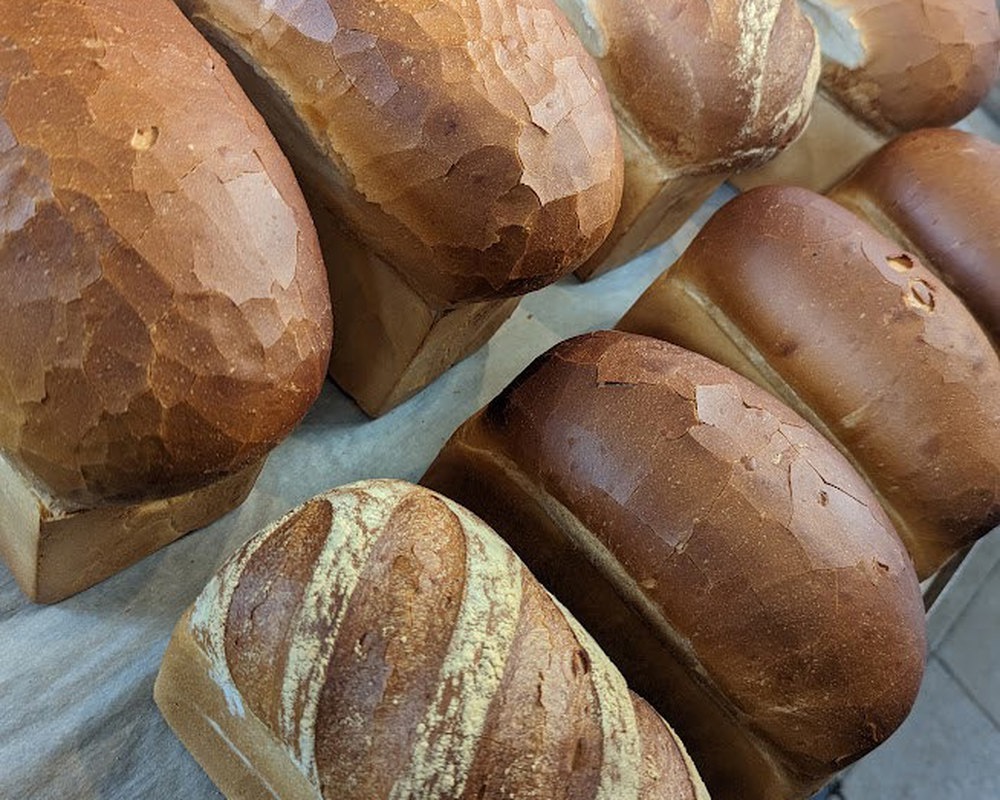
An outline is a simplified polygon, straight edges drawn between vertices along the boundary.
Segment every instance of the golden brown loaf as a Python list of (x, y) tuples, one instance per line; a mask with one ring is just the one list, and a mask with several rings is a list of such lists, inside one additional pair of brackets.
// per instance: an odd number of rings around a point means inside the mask
[(320, 390), (331, 341), (330, 305), (315, 235), (293, 174), (261, 120), (219, 58), (170, 2), (119, 3), (112, 0), (57, 0), (39, 4), (0, 0), (0, 173), (4, 187), (0, 221), (0, 449), (65, 507), (177, 494), (219, 479), (261, 458), (297, 423)]
[(304, 184), (341, 217), (349, 231), (400, 274), (420, 296), (439, 306), (522, 294), (548, 284), (579, 264), (603, 241), (614, 220), (621, 194), (621, 153), (614, 120), (597, 68), (551, 0), (406, 3), (395, 0), (314, 0), (278, 5), (260, 0), (178, 0), (182, 8), (228, 59), (276, 132)]
[(653, 335), (699, 351), (739, 371), (786, 400), (839, 446), (874, 488), (906, 544), (922, 578), (932, 573), (952, 554), (1000, 523), (1000, 361), (985, 335), (958, 299), (913, 256), (832, 201), (803, 189), (774, 187), (754, 190), (730, 202), (713, 217), (677, 263), (655, 282), (621, 321), (620, 329)]
[(922, 127), (953, 124), (968, 114), (986, 95), (995, 78), (1000, 60), (1000, 27), (995, 0), (802, 0), (802, 7), (818, 27), (824, 57), (821, 83), (822, 92), (874, 130), (889, 135)]
[(667, 239), (700, 204), (732, 171), (761, 165), (790, 143), (805, 126), (819, 73), (819, 48), (814, 29), (793, 0), (726, 0), (709, 3), (684, 0), (557, 0), (597, 63), (609, 91), (622, 134), (626, 163), (622, 211), (605, 244), (584, 268), (585, 276), (618, 264)]
[(839, 453), (794, 412), (742, 377), (704, 358), (650, 338), (615, 332), (600, 332), (565, 341), (539, 358), (489, 405), (458, 429), (422, 480), (476, 512), (508, 540), (542, 582), (577, 616), (621, 669), (633, 688), (670, 720), (686, 744), (714, 798), (753, 799), (806, 798), (832, 774), (885, 739), (905, 717), (915, 697), (923, 669), (924, 621), (918, 585), (909, 559), (873, 495)]
[(899, 137), (865, 162), (852, 176), (830, 191), (829, 196), (911, 251), (959, 295), (994, 341), (1000, 347), (1000, 145), (975, 135), (952, 129), (923, 129)]
[(596, 800), (707, 800), (708, 796), (680, 742), (645, 702), (633, 694), (586, 632), (541, 588), (515, 556), (481, 520), (441, 496), (402, 481), (359, 482), (313, 499), (246, 544), (217, 574), (176, 628), (156, 685), (157, 701), (169, 721), (227, 796), (370, 800), (374, 798)]
[(557, 0), (599, 65), (625, 135), (642, 142), (655, 152), (663, 168), (676, 174), (725, 173), (762, 164), (797, 136), (806, 123), (819, 69), (819, 53), (814, 30), (793, 0), (729, 0), (701, 4), (687, 0)]

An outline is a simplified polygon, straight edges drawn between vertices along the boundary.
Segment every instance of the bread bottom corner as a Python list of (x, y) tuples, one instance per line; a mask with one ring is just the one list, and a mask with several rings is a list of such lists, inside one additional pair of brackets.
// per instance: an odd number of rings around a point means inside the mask
[(55, 509), (34, 490), (13, 464), (0, 456), (0, 555), (9, 567), (22, 591), (35, 603), (54, 603), (86, 589), (137, 562), (173, 541), (218, 519), (241, 504), (250, 492), (264, 463), (262, 459), (216, 482), (180, 495), (154, 500), (71, 511)]

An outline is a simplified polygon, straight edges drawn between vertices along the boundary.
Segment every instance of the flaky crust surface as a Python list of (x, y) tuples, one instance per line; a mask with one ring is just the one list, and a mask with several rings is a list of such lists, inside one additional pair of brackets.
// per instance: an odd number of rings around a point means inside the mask
[(277, 5), (256, 0), (181, 0), (180, 5), (199, 27), (255, 72), (253, 94), (271, 107), (269, 116), (280, 117), (283, 144), (299, 171), (362, 242), (395, 268), (423, 298), (439, 306), (522, 294), (550, 283), (580, 263), (603, 241), (617, 213), (622, 181), (621, 153), (614, 118), (596, 66), (551, 0), (436, 2), (315, 0)]
[(986, 95), (995, 79), (1000, 61), (1000, 22), (994, 0), (804, 0), (803, 7), (818, 24), (824, 57), (821, 85), (824, 92), (871, 127), (888, 136), (923, 127), (951, 125), (970, 113)]
[[(528, 563), (591, 629), (630, 679), (647, 691), (680, 731), (714, 795), (725, 797), (805, 797), (837, 770), (874, 747), (902, 722), (915, 697), (924, 665), (923, 611), (916, 579), (906, 553), (871, 491), (834, 448), (792, 411), (747, 380), (704, 358), (651, 338), (600, 331), (564, 342), (539, 358), (501, 394), (455, 433), (423, 480), (480, 513), (519, 550)], [(588, 602), (595, 588), (574, 584), (574, 574), (594, 572), (633, 613), (612, 627), (603, 622), (612, 610)], [(639, 645), (661, 650), (662, 674), (652, 673), (636, 654)], [(539, 555), (551, 549), (546, 527), (571, 543), (554, 563)], [(701, 730), (705, 703), (713, 705), (716, 726)], [(478, 477), (509, 475), (509, 486)], [(540, 519), (532, 530), (523, 524), (525, 518)], [(745, 749), (748, 740), (757, 751), (755, 760)]]
[(329, 299), (314, 232), (292, 173), (268, 131), (218, 57), (170, 2), (119, 3), (108, 0), (61, 0), (31, 4), (2, 0), (0, 7), (0, 173), (6, 176), (6, 197), (0, 213), (0, 423), (0, 446), (59, 504), (72, 507), (174, 494), (205, 484), (261, 458), (301, 417), (320, 389), (331, 342)]
[(988, 339), (961, 301), (916, 257), (828, 198), (794, 187), (764, 187), (738, 197), (717, 212), (677, 262), (640, 298), (620, 324), (624, 329), (665, 338), (723, 361), (771, 389), (827, 433), (875, 488), (903, 538), (922, 578), (930, 575), (955, 552), (1000, 524), (1000, 362)]

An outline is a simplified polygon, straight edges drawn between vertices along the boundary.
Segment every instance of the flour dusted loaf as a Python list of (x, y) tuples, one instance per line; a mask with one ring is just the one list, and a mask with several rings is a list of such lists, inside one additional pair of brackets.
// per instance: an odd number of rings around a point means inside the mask
[(679, 260), (648, 289), (618, 325), (622, 329), (666, 339), (727, 364), (786, 400), (837, 444), (873, 487), (906, 544), (921, 577), (928, 577), (954, 553), (1000, 524), (1000, 362), (987, 337), (958, 298), (912, 254), (830, 200), (801, 188), (759, 188), (728, 203), (710, 220)]
[(585, 279), (619, 265), (670, 237), (732, 172), (762, 165), (798, 136), (806, 123), (820, 69), (819, 48), (814, 29), (793, 0), (727, 0), (708, 3), (680, 0), (557, 0), (599, 65), (618, 118), (625, 156), (625, 186), (621, 211), (611, 234), (595, 255), (576, 272)]
[(584, 261), (606, 237), (618, 212), (622, 179), (621, 151), (614, 119), (598, 69), (552, 0), (449, 0), (435, 3), (370, 0), (315, 0), (278, 4), (256, 0), (177, 0), (186, 13), (224, 55), (276, 133), (299, 176), (316, 219), (330, 274), (339, 332), (331, 364), (332, 377), (372, 415), (389, 410), (484, 341), (514, 309), (509, 299), (549, 284)]
[(996, 345), (1000, 347), (1000, 144), (956, 129), (924, 129), (900, 136), (879, 151), (827, 195), (915, 254), (963, 300)]
[(316, 497), (250, 541), (222, 567), (177, 626), (155, 686), (156, 699), (167, 720), (228, 798), (327, 798), (331, 800), (544, 798), (548, 800), (707, 800), (708, 796), (679, 739), (645, 702), (632, 693), (587, 633), (547, 594), (491, 529), (463, 508), (427, 490), (399, 481), (377, 480), (358, 483)]
[(4, 189), (0, 215), (0, 550), (26, 594), (49, 601), (85, 587), (177, 536), (222, 515), (246, 495), (265, 456), (296, 424), (321, 389), (331, 341), (330, 304), (316, 237), (293, 174), (265, 125), (219, 58), (171, 3), (70, 0), (36, 3), (0, 0), (0, 174)]
[(765, 392), (721, 365), (663, 342), (619, 332), (598, 332), (566, 341), (541, 356), (491, 403), (458, 429), (421, 481), (475, 511), (507, 539), (537, 577), (573, 612), (620, 668), (634, 690), (652, 703), (681, 735), (715, 800), (776, 800), (808, 797), (836, 772), (890, 736), (911, 708), (922, 675), (925, 641), (923, 607), (911, 562), (874, 496), (839, 453), (801, 418)]
[(892, 137), (918, 128), (951, 125), (966, 116), (986, 97), (1000, 66), (1000, 25), (995, 0), (802, 0), (801, 5), (817, 26), (823, 54), (823, 67), (811, 124), (800, 140), (763, 169), (733, 181), (743, 188), (774, 183), (791, 183), (824, 192)]

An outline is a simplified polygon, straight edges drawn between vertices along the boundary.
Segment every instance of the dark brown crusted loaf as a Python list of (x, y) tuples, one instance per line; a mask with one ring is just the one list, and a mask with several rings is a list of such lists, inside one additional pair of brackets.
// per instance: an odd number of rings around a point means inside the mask
[(491, 529), (464, 509), (430, 491), (399, 481), (365, 481), (316, 497), (247, 544), (220, 570), (176, 629), (156, 685), (157, 701), (169, 721), (227, 796), (325, 797), (335, 800), (386, 798), (597, 800), (707, 800), (707, 795), (680, 742), (645, 702), (634, 695), (587, 634), (551, 599)]
[(819, 31), (824, 57), (820, 83), (822, 92), (871, 128), (888, 135), (924, 127), (953, 124), (971, 112), (985, 96), (996, 77), (1000, 56), (1000, 27), (995, 0), (803, 0), (802, 9), (813, 18)]
[(660, 341), (617, 332), (601, 332), (565, 341), (538, 359), (497, 398), (455, 432), (422, 481), (474, 510), (512, 544), (528, 565), (593, 634), (631, 682), (678, 729), (714, 798), (806, 798), (834, 773), (885, 739), (903, 720), (915, 697), (924, 665), (924, 620), (918, 585), (910, 561), (877, 502), (845, 459), (803, 420), (765, 392), (724, 367)]
[(927, 577), (955, 552), (1000, 524), (1000, 361), (985, 335), (959, 300), (913, 256), (832, 201), (801, 188), (773, 187), (754, 190), (726, 204), (706, 225), (677, 263), (652, 285), (620, 322), (619, 328), (666, 339), (725, 363), (781, 396), (837, 444), (875, 489), (911, 554), (921, 577)]
[(277, 6), (257, 0), (179, 0), (180, 6), (229, 59), (276, 132), (305, 185), (366, 246), (395, 269), (427, 301), (437, 307), (522, 294), (548, 284), (578, 265), (603, 241), (614, 220), (621, 194), (621, 153), (614, 119), (598, 69), (551, 0), (412, 3), (375, 1), (315, 0)]
[(954, 129), (925, 129), (898, 137), (870, 158), (855, 172), (827, 195), (912, 252), (958, 294), (996, 344), (1000, 347), (1000, 145), (983, 138)]
[(331, 343), (330, 304), (315, 234), (291, 170), (265, 126), (219, 58), (170, 2), (121, 3), (110, 0), (55, 0), (41, 4), (0, 0), (0, 175), (5, 186), (0, 223), (0, 448), (65, 508), (178, 494), (211, 482), (261, 459), (297, 423), (320, 390)]

